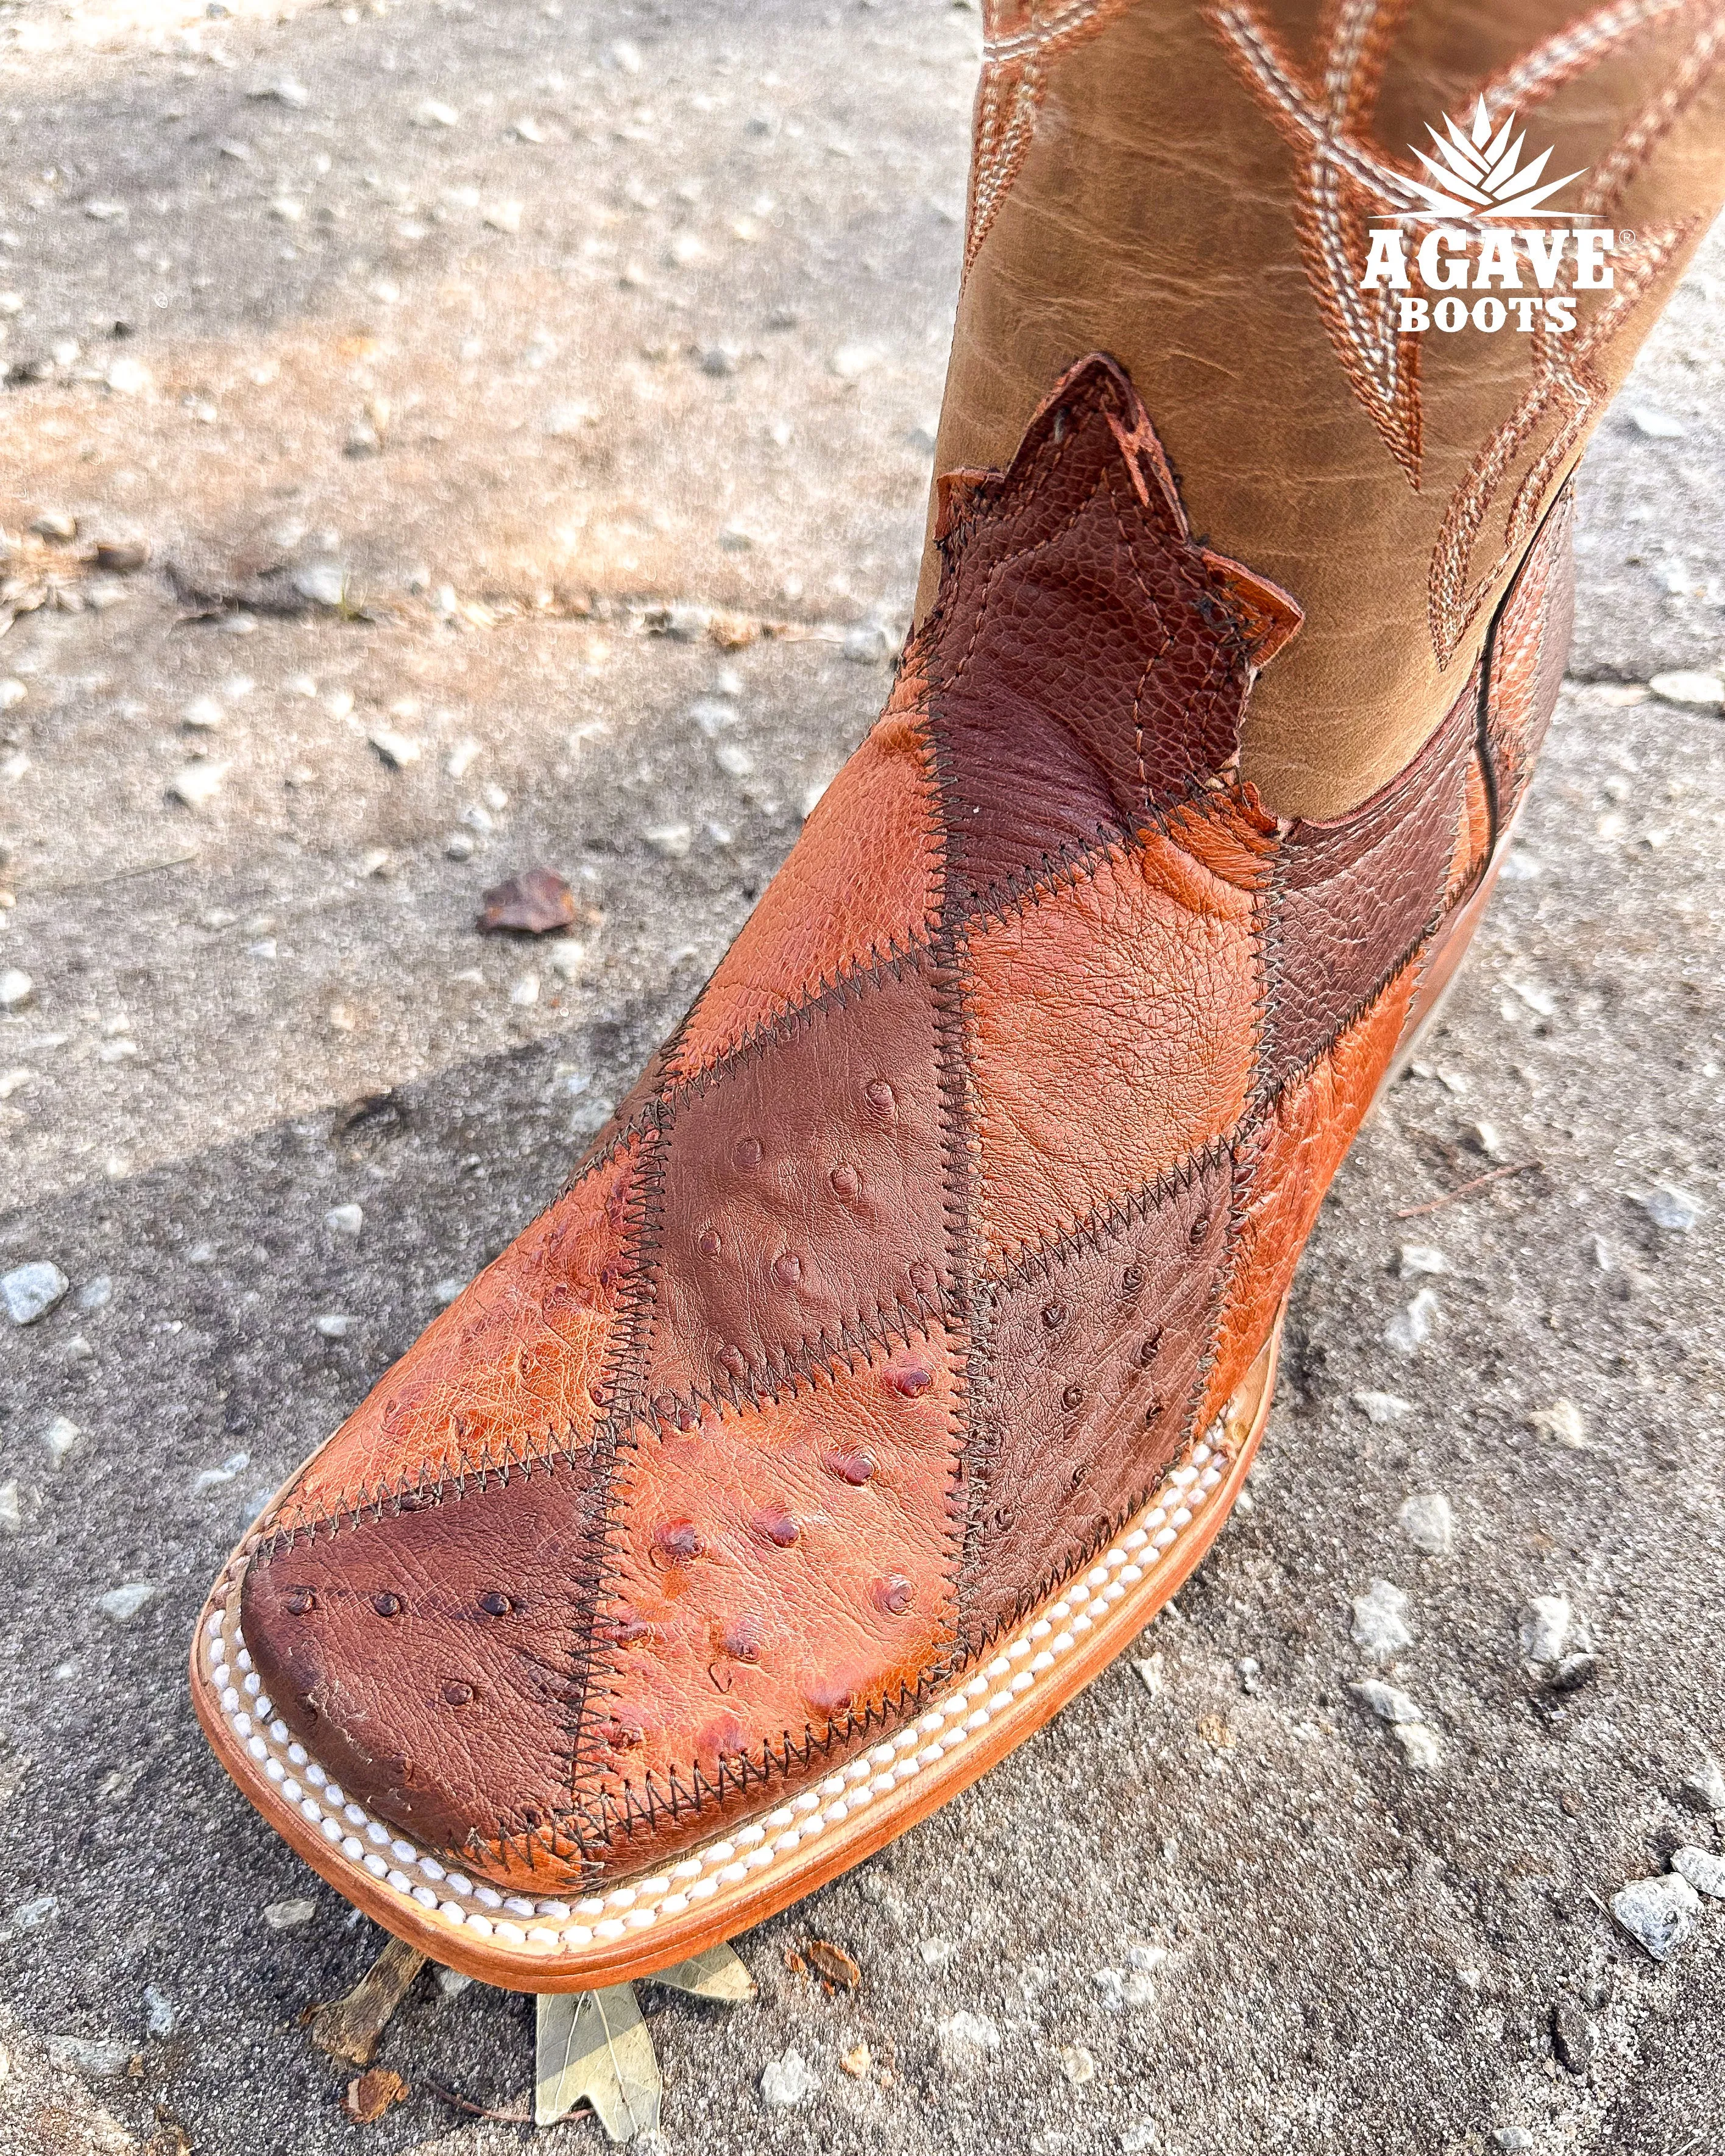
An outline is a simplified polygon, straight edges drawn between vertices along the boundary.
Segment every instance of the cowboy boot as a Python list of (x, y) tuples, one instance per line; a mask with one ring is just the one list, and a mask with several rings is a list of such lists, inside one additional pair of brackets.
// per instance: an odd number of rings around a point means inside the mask
[(340, 1892), (436, 1959), (493, 1982), (542, 1992), (607, 1984), (682, 1960), (804, 1895), (952, 1795), (1038, 1727), (1137, 1634), (1203, 1554), (1240, 1487), (1267, 1413), (1289, 1278), (1337, 1163), (1476, 920), (1556, 693), (1569, 612), (1568, 495), (1554, 505), (1446, 719), (1407, 768), (1353, 814), (1326, 824), (1277, 819), (1238, 773), (1240, 727), (1257, 678), (1300, 624), (1286, 594), (1194, 540), (1155, 432), (1121, 368), (1094, 356), (1055, 386), (1004, 474), (964, 475), (943, 490), (940, 584), (878, 724), (829, 789), (736, 945), (551, 1209), (466, 1290), (266, 1510), (215, 1584), (194, 1653), (193, 1696), (218, 1756), (269, 1820)]

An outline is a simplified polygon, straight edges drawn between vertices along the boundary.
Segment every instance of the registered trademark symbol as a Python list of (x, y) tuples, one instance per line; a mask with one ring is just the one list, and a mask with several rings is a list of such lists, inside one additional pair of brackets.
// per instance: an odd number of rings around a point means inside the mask
[(1618, 243), (1622, 245), (1628, 245), (1635, 243), (1637, 234), (1631, 229), (1620, 229), (1617, 235)]

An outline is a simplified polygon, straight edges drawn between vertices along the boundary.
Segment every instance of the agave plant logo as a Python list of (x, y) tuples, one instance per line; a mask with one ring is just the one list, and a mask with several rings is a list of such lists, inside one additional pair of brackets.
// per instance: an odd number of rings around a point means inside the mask
[(1414, 146), (1409, 146), (1430, 177), (1430, 182), (1409, 175), (1407, 182), (1429, 213), (1461, 219), (1525, 218), (1585, 172), (1585, 167), (1548, 182), (1542, 177), (1553, 152), (1549, 147), (1527, 166), (1521, 163), (1526, 131), (1510, 139), (1518, 116), (1512, 110), (1493, 135), (1491, 117), (1483, 97), (1479, 98), (1470, 131), (1466, 132), (1445, 114), (1443, 134), (1427, 126), (1439, 156), (1436, 160)]
[[(1358, 287), (1363, 295), (1394, 294), (1394, 333), (1401, 338), (1471, 328), (1490, 335), (1512, 325), (1517, 333), (1568, 336), (1578, 327), (1577, 294), (1614, 288), (1613, 253), (1617, 235), (1590, 211), (1548, 208), (1552, 198), (1587, 169), (1547, 179), (1550, 148), (1523, 165), (1526, 132), (1517, 132), (1515, 111), (1497, 125), (1482, 95), (1466, 131), (1445, 115), (1443, 132), (1428, 128), (1438, 156), (1413, 151), (1431, 178), (1402, 172), (1395, 176), (1400, 198), (1368, 223), (1368, 254)], [(1558, 223), (1533, 223), (1532, 214), (1543, 209)], [(1452, 295), (1471, 291), (1486, 295), (1470, 302)]]

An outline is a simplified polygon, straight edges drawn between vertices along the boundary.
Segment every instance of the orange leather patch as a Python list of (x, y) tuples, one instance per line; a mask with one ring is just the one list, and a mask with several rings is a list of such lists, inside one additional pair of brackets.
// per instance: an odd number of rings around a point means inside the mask
[(1365, 1115), (1398, 1043), (1416, 978), (1418, 964), (1409, 964), (1382, 989), (1373, 1003), (1307, 1073), (1278, 1096), (1246, 1138), (1234, 1266), (1219, 1330), (1216, 1355), (1198, 1425), (1202, 1430), (1224, 1406), (1264, 1343), (1334, 1173)]
[(649, 1137), (639, 1137), (609, 1163), (596, 1168), (554, 1204), (442, 1313), (316, 1453), (285, 1498), (272, 1525), (284, 1533), (384, 1496), (497, 1463), (546, 1455), (591, 1428), (597, 1416), (611, 1330), (627, 1270), (632, 1199)]
[(1491, 847), (1491, 813), (1489, 798), (1479, 754), (1476, 749), (1469, 759), (1466, 771), (1464, 798), (1458, 818), (1455, 841), (1445, 888), (1445, 904), (1452, 904), (1484, 863)]
[(1151, 832), (1139, 851), (1113, 850), (1091, 871), (969, 939), (970, 1031), (974, 1075), (979, 1220), (986, 1264), (1070, 1231), (1101, 1204), (1148, 1185), (1237, 1122), (1245, 1106), (1252, 1058), (1257, 979), (1251, 893), (1213, 872), (1169, 839)]
[(666, 1079), (691, 1076), (740, 1045), (753, 1031), (845, 975), (927, 939), (937, 924), (941, 894), (938, 812), (930, 751), (916, 723), (922, 685), (907, 668), (875, 727), (834, 778), (809, 818), (798, 844), (773, 880), (696, 1006), (673, 1056)]
[[(655, 1815), (655, 1848), (711, 1829), (718, 1788), (735, 1790), (747, 1760), (757, 1788), (764, 1759), (786, 1752), (898, 1697), (933, 1669), (956, 1635), (957, 1526), (950, 1507), (958, 1441), (953, 1354), (942, 1328), (746, 1411), (707, 1409), (690, 1430), (661, 1423), (620, 1456), (614, 1491), (618, 1563), (598, 1609), (595, 1636), (617, 1643), (588, 1690), (575, 1796), (589, 1817)], [(698, 1820), (687, 1817), (698, 1776), (706, 1784)], [(665, 1810), (680, 1791), (679, 1818)]]

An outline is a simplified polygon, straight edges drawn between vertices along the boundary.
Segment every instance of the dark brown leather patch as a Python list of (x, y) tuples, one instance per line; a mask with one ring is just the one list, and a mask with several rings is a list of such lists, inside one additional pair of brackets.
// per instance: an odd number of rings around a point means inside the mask
[(1266, 1014), (1256, 1084), (1261, 1097), (1269, 1097), (1318, 1055), (1397, 969), (1431, 925), (1444, 899), (1476, 721), (1477, 674), (1463, 688), (1445, 719), (1413, 762), (1351, 816), (1332, 823), (1296, 822), (1282, 839), (1267, 901)]
[(1124, 1218), (986, 1290), (986, 1378), (979, 1388), (978, 1442), (971, 1460), (970, 1526), (962, 1591), (961, 1635), (973, 1652), (1054, 1583), (1074, 1572), (1147, 1495), (1186, 1436), (1215, 1312), (1230, 1209), (1230, 1163), (1224, 1154), (1211, 1158), (1153, 1202), (1122, 1208)]
[(789, 1019), (773, 1037), (670, 1103), (650, 1344), (639, 1406), (648, 1412), (692, 1394), (711, 1399), (766, 1389), (895, 1322), (895, 1313), (937, 1309), (947, 1282), (942, 1092), (937, 1040), (936, 961), (927, 957), (892, 967), (876, 980), (834, 992)]
[[(1112, 362), (1096, 355), (1072, 371), (1032, 422), (1006, 474), (972, 476), (945, 501), (942, 592), (919, 637), (946, 803), (948, 914), (969, 908), (1004, 881), (1138, 823), (1232, 757), (1266, 612), (1240, 596), (1258, 581), (1194, 544), (1163, 455), (1129, 381)], [(1279, 619), (1297, 619), (1297, 608), (1278, 592)]]
[(242, 1621), (247, 1644), (274, 1711), (352, 1799), (433, 1847), (479, 1859), (471, 1845), (520, 1834), (549, 1834), (571, 1799), (572, 1736), (583, 1691), (580, 1646), (590, 1623), (602, 1479), (590, 1455), (487, 1479), (334, 1532), (324, 1529), (252, 1561), (243, 1584)]
[(1497, 829), (1504, 828), (1517, 807), (1554, 711), (1573, 635), (1576, 578), (1573, 550), (1574, 488), (1570, 482), (1551, 509), (1503, 603), (1491, 636), (1486, 732), (1495, 787)]

